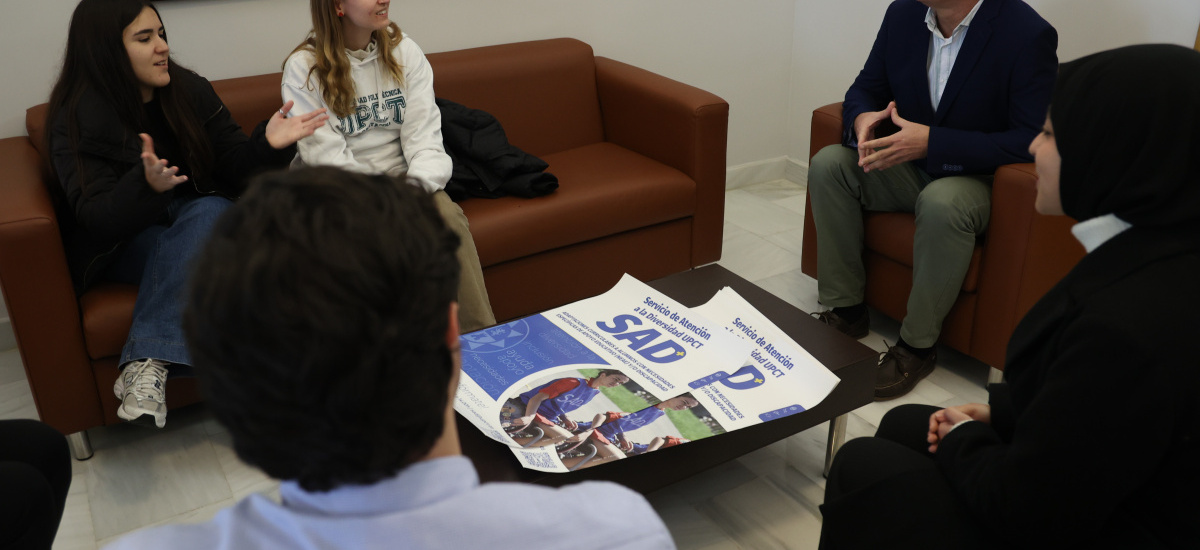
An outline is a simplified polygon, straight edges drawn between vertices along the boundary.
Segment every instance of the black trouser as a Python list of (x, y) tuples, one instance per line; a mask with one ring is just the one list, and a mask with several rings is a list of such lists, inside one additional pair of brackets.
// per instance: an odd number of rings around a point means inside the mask
[(69, 450), (64, 436), (49, 426), (33, 420), (0, 420), (0, 549), (50, 549), (61, 520), (72, 475)]
[(992, 548), (992, 544), (984, 540), (976, 520), (967, 512), (928, 452), (927, 434), (929, 418), (939, 407), (920, 405), (903, 405), (888, 412), (881, 422), (875, 437), (854, 439), (846, 443), (836, 455), (827, 480), (825, 504), (820, 507), (824, 516), (820, 544), (822, 550), (849, 548), (927, 549)]

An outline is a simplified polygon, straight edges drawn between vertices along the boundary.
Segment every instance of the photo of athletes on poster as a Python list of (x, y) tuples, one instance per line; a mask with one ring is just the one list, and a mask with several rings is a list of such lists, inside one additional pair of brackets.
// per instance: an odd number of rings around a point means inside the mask
[(509, 397), (501, 409), (500, 422), (507, 435), (522, 448), (554, 446), (555, 455), (567, 470), (571, 471), (646, 453), (719, 434), (725, 431), (693, 395), (686, 393), (659, 400), (619, 370), (581, 369), (534, 381), (527, 390)]

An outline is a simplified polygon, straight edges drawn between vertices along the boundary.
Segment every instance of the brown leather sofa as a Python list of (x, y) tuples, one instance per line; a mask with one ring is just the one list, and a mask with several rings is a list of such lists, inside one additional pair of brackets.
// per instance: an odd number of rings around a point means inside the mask
[[(940, 342), (1002, 370), (1008, 341), (1017, 324), (1027, 311), (1083, 257), (1084, 250), (1069, 232), (1074, 220), (1061, 216), (1044, 216), (1035, 212), (1036, 176), (1033, 164), (1002, 165), (997, 171), (993, 185), (990, 227), (978, 242), (958, 299), (945, 320)], [(864, 261), (867, 273), (866, 304), (895, 319), (903, 319), (912, 282), (913, 241), (915, 222), (913, 214), (870, 212), (865, 219)], [(841, 143), (842, 127), (841, 102), (815, 109), (812, 116), (810, 158), (826, 146)], [(818, 272), (816, 230), (811, 218), (811, 205), (806, 205), (802, 255), (802, 271), (815, 278)]]
[[(626, 271), (646, 281), (718, 260), (721, 254), (728, 104), (712, 94), (614, 60), (594, 56), (589, 45), (570, 38), (485, 47), (430, 55), (437, 95), (496, 115), (513, 144), (547, 161), (561, 182), (557, 192), (542, 198), (471, 199), (462, 203), (476, 241), (494, 311), (500, 320), (526, 315), (604, 291)], [(28, 136), (0, 140), (0, 280), (36, 406), (43, 421), (71, 436), (76, 456), (89, 455), (85, 429), (119, 422), (111, 388), (117, 373), (117, 358), (128, 330), (137, 288), (103, 282), (76, 299), (71, 287), (55, 215), (45, 186), (52, 185), (44, 148), (45, 104), (27, 112)], [(215, 81), (214, 86), (242, 128), (252, 128), (280, 106), (280, 73)], [(170, 408), (200, 400), (194, 379), (172, 379), (167, 395)]]

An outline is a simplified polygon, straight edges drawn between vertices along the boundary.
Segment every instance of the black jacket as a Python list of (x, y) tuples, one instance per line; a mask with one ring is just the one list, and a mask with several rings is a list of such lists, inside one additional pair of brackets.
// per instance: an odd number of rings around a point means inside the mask
[(1195, 281), (1200, 269), (1200, 237), (1134, 227), (1106, 242), (1089, 254), (1023, 318), (1010, 340), (1005, 372), (1007, 383), (990, 387), (991, 425), (974, 422), (956, 428), (940, 445), (935, 459), (968, 507), (996, 533), (1004, 533), (1010, 543), (1047, 547), (1200, 548), (1200, 499), (1200, 412), (1196, 397), (1200, 372), (1194, 340), (1200, 335), (1200, 290)]
[[(241, 194), (248, 176), (264, 168), (286, 166), (295, 155), (295, 147), (274, 150), (265, 139), (265, 122), (258, 126), (250, 138), (245, 135), (206, 79), (192, 72), (180, 71), (170, 86), (184, 86), (212, 144), (214, 156), (211, 174), (201, 182), (194, 178), (180, 185), (192, 187), (157, 193), (147, 183), (140, 157), (142, 145), (136, 132), (126, 129), (111, 106), (96, 93), (84, 93), (73, 113), (62, 112), (51, 124), (50, 157), (65, 196), (59, 218), (68, 264), (76, 292), (83, 293), (118, 256), (123, 245), (147, 227), (161, 222), (172, 199), (180, 192), (215, 193), (234, 199)], [(66, 118), (72, 114), (78, 122), (78, 157), (69, 140)], [(79, 171), (82, 166), (87, 182), (80, 186)]]
[(436, 103), (441, 112), (443, 141), (447, 153), (453, 161), (452, 176), (445, 189), (453, 200), (460, 201), (469, 197), (494, 198), (511, 195), (529, 198), (546, 195), (558, 188), (558, 177), (543, 171), (549, 166), (546, 162), (517, 148), (509, 143), (503, 129), (493, 115), (481, 110), (471, 109), (457, 103), (439, 98)]

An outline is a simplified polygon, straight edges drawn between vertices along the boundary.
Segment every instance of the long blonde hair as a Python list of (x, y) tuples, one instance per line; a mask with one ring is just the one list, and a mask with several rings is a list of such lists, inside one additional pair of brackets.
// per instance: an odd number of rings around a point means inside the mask
[[(338, 117), (346, 117), (354, 112), (356, 105), (356, 91), (350, 73), (350, 64), (345, 51), (345, 42), (341, 18), (336, 13), (335, 0), (311, 0), (310, 4), (313, 27), (304, 41), (293, 50), (292, 54), (302, 51), (311, 51), (316, 61), (309, 72), (308, 79), (315, 72), (322, 88), (322, 97), (331, 112)], [(404, 86), (403, 68), (393, 54), (394, 47), (402, 38), (401, 29), (393, 22), (386, 29), (375, 31), (373, 36), (381, 62), (398, 85)]]

